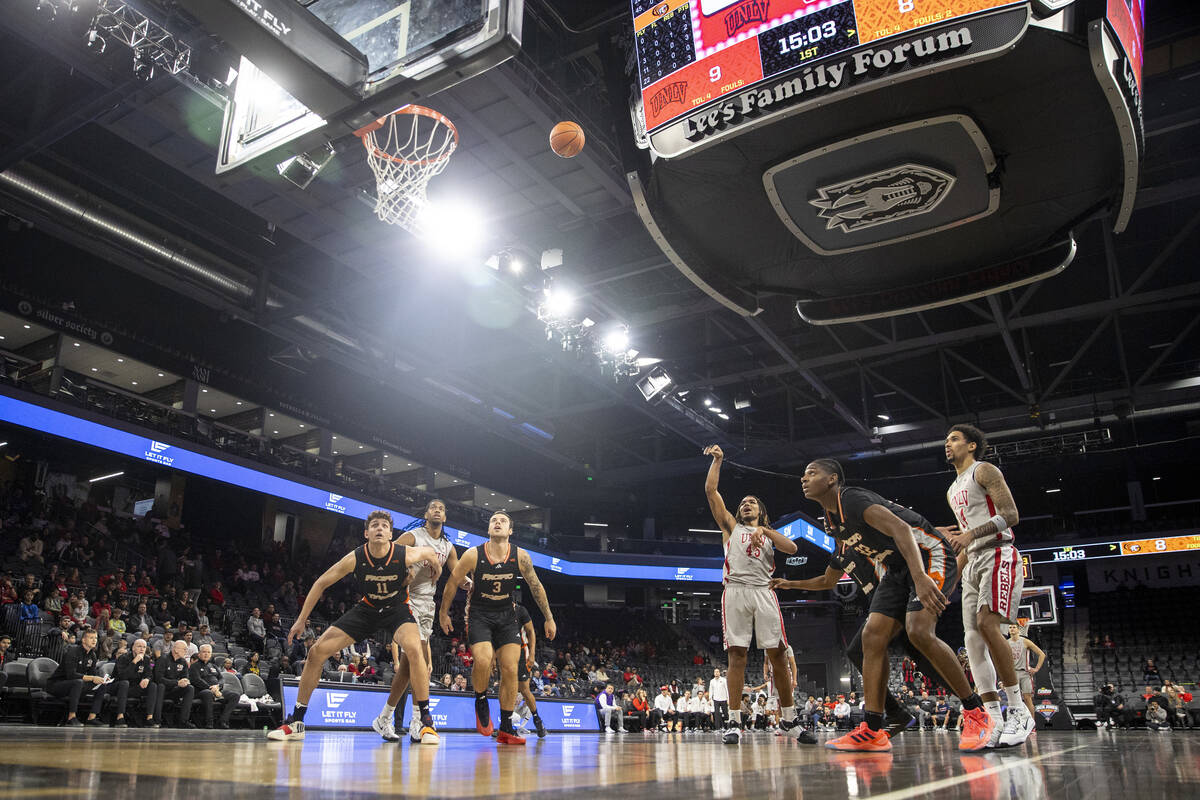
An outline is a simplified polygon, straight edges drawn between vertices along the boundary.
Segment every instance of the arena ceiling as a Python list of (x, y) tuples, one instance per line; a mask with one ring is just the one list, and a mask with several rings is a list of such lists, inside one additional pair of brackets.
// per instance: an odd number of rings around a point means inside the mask
[[(1200, 96), (1200, 14), (1191, 2), (1150, 2), (1147, 13), (1146, 156), (1133, 221), (1120, 237), (1100, 218), (1077, 231), (1080, 255), (1064, 273), (1021, 290), (890, 320), (814, 328), (797, 317), (790, 297), (761, 292), (759, 316), (738, 317), (701, 292), (669, 263), (638, 220), (621, 166), (622, 141), (615, 123), (627, 90), (612, 66), (621, 63), (626, 3), (529, 0), (522, 53), (515, 60), (428, 100), (458, 123), (462, 145), (431, 194), (470, 196), (486, 217), (489, 253), (508, 253), (531, 265), (545, 249), (563, 249), (554, 279), (575, 291), (581, 312), (600, 322), (622, 321), (640, 358), (658, 359), (673, 381), (668, 402), (646, 403), (631, 380), (615, 380), (591, 360), (549, 341), (535, 311), (537, 284), (447, 262), (374, 218), (366, 194), (374, 186), (356, 139), (338, 141), (335, 161), (304, 191), (281, 179), (271, 166), (216, 176), (212, 165), (221, 112), (194, 85), (166, 76), (136, 81), (125, 58), (91, 55), (69, 24), (38, 20), (35, 0), (19, 0), (0, 20), (0, 171), (23, 182), (27, 192), (0, 191), (0, 208), (7, 212), (5, 290), (70, 304), (81, 318), (121, 318), (130, 332), (172, 351), (260, 362), (265, 376), (284, 362), (292, 395), (320, 397), (332, 380), (355, 381), (405, 403), (378, 412), (420, 407), (423, 419), (443, 426), (457, 463), (470, 463), (472, 438), (499, 439), (529, 460), (529, 472), (475, 476), (516, 494), (556, 473), (593, 475), (605, 486), (642, 484), (703, 469), (699, 449), (717, 440), (742, 464), (787, 467), (818, 453), (857, 456), (925, 447), (942, 436), (948, 420), (970, 419), (1009, 438), (1094, 427), (1098, 421), (1194, 417), (1200, 395), (1200, 236)], [(145, 241), (113, 240), (68, 214), (30, 199), (30, 186), (130, 220)], [(584, 154), (567, 161), (548, 151), (546, 132), (560, 119), (577, 119), (589, 133)], [(141, 3), (183, 28), (175, 31), (203, 56), (207, 43), (168, 2)], [(61, 252), (41, 242), (46, 235), (75, 249)], [(149, 257), (146, 240), (170, 257)]]

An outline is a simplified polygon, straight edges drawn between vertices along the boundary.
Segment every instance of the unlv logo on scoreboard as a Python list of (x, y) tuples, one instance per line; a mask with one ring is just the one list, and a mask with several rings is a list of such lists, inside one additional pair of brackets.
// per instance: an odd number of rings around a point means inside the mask
[(736, 6), (725, 15), (724, 20), (726, 34), (731, 37), (746, 26), (756, 23), (766, 23), (769, 18), (769, 0), (746, 0)]

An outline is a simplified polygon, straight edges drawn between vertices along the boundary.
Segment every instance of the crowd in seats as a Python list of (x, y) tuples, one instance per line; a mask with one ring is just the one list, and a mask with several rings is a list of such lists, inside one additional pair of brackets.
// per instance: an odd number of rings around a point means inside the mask
[(1101, 593), (1092, 593), (1089, 598), (1090, 625), (1088, 653), (1099, 687), (1093, 700), (1098, 723), (1107, 727), (1163, 730), (1194, 727), (1200, 720), (1200, 711), (1193, 706), (1193, 697), (1200, 674), (1200, 634), (1193, 625), (1179, 624), (1179, 610), (1193, 608), (1200, 599), (1200, 587), (1150, 588), (1139, 586)]

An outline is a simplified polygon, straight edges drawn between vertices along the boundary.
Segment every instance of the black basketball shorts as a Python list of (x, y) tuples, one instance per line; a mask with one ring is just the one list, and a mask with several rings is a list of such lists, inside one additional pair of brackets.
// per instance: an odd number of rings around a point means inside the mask
[(469, 645), (488, 642), (497, 650), (504, 645), (513, 644), (521, 645), (520, 629), (514, 609), (510, 605), (507, 609), (485, 610), (478, 607), (469, 608), (467, 616), (467, 637)]
[(374, 608), (360, 601), (334, 622), (331, 627), (336, 627), (352, 637), (355, 642), (362, 641), (377, 632), (382, 631), (385, 637), (384, 642), (390, 642), (398, 628), (405, 623), (415, 623), (416, 621), (407, 602), (381, 608)]
[[(869, 613), (879, 613), (902, 622), (908, 613), (922, 610), (923, 606), (917, 596), (910, 571), (903, 567), (889, 568), (873, 592)], [(947, 599), (951, 597), (957, 585), (958, 573), (956, 558), (950, 546), (939, 542), (928, 549), (920, 547), (926, 573), (933, 579)]]

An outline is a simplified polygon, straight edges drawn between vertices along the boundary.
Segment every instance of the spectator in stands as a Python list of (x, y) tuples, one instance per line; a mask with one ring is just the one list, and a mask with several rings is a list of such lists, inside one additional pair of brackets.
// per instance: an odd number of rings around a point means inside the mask
[(1101, 643), (1103, 648), (1112, 650), (1116, 648), (1116, 644), (1109, 634), (1105, 634)]
[(4, 665), (8, 662), (9, 656), (8, 652), (12, 644), (12, 640), (10, 636), (6, 634), (0, 637), (0, 692), (2, 692), (7, 682), (7, 673), (4, 672)]
[(165, 629), (170, 630), (176, 626), (177, 621), (171, 609), (170, 602), (165, 599), (160, 599), (157, 608), (155, 609), (154, 616), (157, 623)]
[(190, 629), (183, 632), (181, 639), (186, 645), (186, 657), (190, 659), (198, 654), (199, 647), (194, 641), (194, 634)]
[(51, 620), (56, 620), (62, 611), (63, 603), (63, 597), (56, 591), (51, 591), (46, 594), (42, 607)]
[(116, 658), (115, 676), (117, 681), (117, 706), (114, 727), (121, 728), (128, 727), (125, 718), (129, 696), (142, 701), (145, 714), (145, 724), (159, 727), (154, 715), (159, 706), (157, 701), (161, 687), (153, 678), (153, 665), (149, 656), (146, 639), (137, 638), (129, 651)]
[(43, 550), (44, 552), (44, 544), (40, 532), (32, 531), (20, 540), (18, 550), (19, 558), (23, 565), (28, 565), (33, 563), (40, 564), (44, 564)]
[(261, 652), (265, 649), (266, 627), (262, 617), (262, 613), (260, 608), (256, 607), (252, 609), (250, 617), (246, 621), (248, 635), (251, 648), (256, 652)]
[(101, 591), (97, 599), (91, 606), (91, 615), (99, 621), (102, 613), (109, 619), (111, 616), (111, 605), (109, 601), (109, 594), (105, 591)]
[(606, 734), (610, 735), (614, 733), (613, 724), (615, 718), (616, 730), (624, 735), (623, 711), (614, 694), (615, 688), (612, 684), (608, 684), (596, 699), (602, 723)]
[(905, 656), (901, 665), (901, 672), (903, 684), (909, 688), (913, 688), (915, 670), (915, 665), (910, 657)]
[(225, 657), (222, 668), (222, 672), (236, 675), (238, 674), (234, 666), (233, 658)]
[(199, 648), (196, 661), (190, 665), (188, 680), (198, 692), (197, 698), (201, 704), (204, 722), (203, 727), (209, 729), (213, 728), (214, 705), (218, 703), (222, 704), (222, 714), (216, 726), (220, 729), (228, 729), (230, 718), (237, 705), (237, 697), (225, 697), (221, 690), (221, 672), (212, 662), (212, 644), (205, 644)]
[(945, 696), (938, 696), (933, 714), (934, 729), (942, 732), (946, 732), (950, 715), (950, 706)]
[(215, 641), (210, 632), (209, 624), (205, 623), (200, 625), (197, 633), (192, 638), (192, 642), (202, 648), (206, 644), (210, 646), (214, 645)]
[(76, 624), (82, 626), (88, 620), (89, 609), (85, 599), (81, 597), (77, 597), (71, 608), (71, 617)]
[(1147, 729), (1159, 731), (1168, 731), (1171, 727), (1168, 720), (1168, 714), (1165, 708), (1161, 707), (1158, 702), (1152, 700), (1148, 704), (1145, 714)]
[(439, 686), (438, 688), (444, 691), (448, 691), (452, 690), (452, 684), (453, 680), (450, 673), (444, 673), (439, 681)]
[(646, 732), (650, 731), (650, 704), (646, 693), (644, 689), (638, 689), (630, 699), (628, 711), (637, 721), (641, 731)]
[(225, 604), (225, 600), (222, 581), (218, 580), (213, 583), (208, 594), (209, 604), (223, 607)]
[(127, 625), (127, 628), (144, 636), (148, 636), (154, 629), (156, 624), (152, 616), (148, 612), (146, 602), (139, 602), (135, 613), (130, 619)]
[(690, 729), (692, 719), (690, 706), (691, 702), (690, 691), (686, 690), (677, 698), (675, 705), (676, 716), (675, 718), (677, 731), (682, 731), (686, 728)]
[(664, 724), (668, 731), (673, 728), (676, 717), (675, 705), (671, 697), (669, 686), (663, 685), (655, 699), (650, 715), (650, 725), (657, 730), (663, 730)]
[(10, 579), (7, 575), (0, 579), (0, 604), (7, 605), (21, 602), (20, 598)]
[(833, 711), (836, 728), (840, 730), (850, 730), (850, 718), (851, 708), (844, 696), (840, 695)]
[(1153, 659), (1146, 659), (1143, 666), (1143, 683), (1155, 685), (1160, 685), (1162, 681), (1159, 671)]
[(246, 667), (246, 673), (250, 673), (261, 676), (260, 667), (260, 654), (257, 652), (252, 652), (248, 660)]
[(1114, 706), (1113, 701), (1114, 688), (1112, 684), (1101, 685), (1093, 699), (1095, 712), (1098, 726), (1112, 728), (1116, 724), (1113, 719)]
[(155, 678), (162, 688), (155, 716), (161, 723), (162, 718), (161, 708), (165, 700), (179, 701), (179, 728), (196, 728), (189, 720), (195, 695), (195, 688), (191, 683), (189, 675), (190, 667), (186, 652), (186, 643), (181, 640), (173, 642), (170, 653), (156, 660), (155, 665)]
[(19, 597), (23, 597), (26, 592), (32, 591), (34, 595), (34, 602), (40, 604), (42, 595), (41, 589), (34, 573), (30, 572), (25, 575), (23, 581), (15, 588)]
[(79, 644), (69, 647), (55, 670), (47, 681), (46, 692), (54, 697), (67, 698), (67, 718), (66, 725), (76, 727), (84, 725), (77, 719), (77, 710), (84, 693), (92, 693), (92, 702), (87, 724), (95, 724), (108, 688), (104, 677), (100, 675), (96, 650), (98, 639), (96, 631), (89, 629), (82, 634)]
[(112, 615), (109, 622), (109, 629), (115, 636), (122, 637), (127, 631), (127, 625), (123, 618), (124, 611), (118, 606), (113, 608)]
[(558, 672), (553, 662), (547, 664), (542, 674), (544, 681), (548, 684), (552, 685), (558, 683)]
[(458, 692), (467, 692), (467, 682), (464, 674), (460, 673), (454, 677), (453, 683), (451, 689)]
[(141, 578), (136, 591), (137, 594), (144, 597), (156, 597), (159, 593), (156, 587), (154, 586), (150, 575), (146, 574)]
[(18, 622), (22, 624), (27, 623), (36, 624), (40, 618), (40, 610), (35, 600), (35, 593), (31, 590), (26, 589), (22, 601), (19, 605)]

